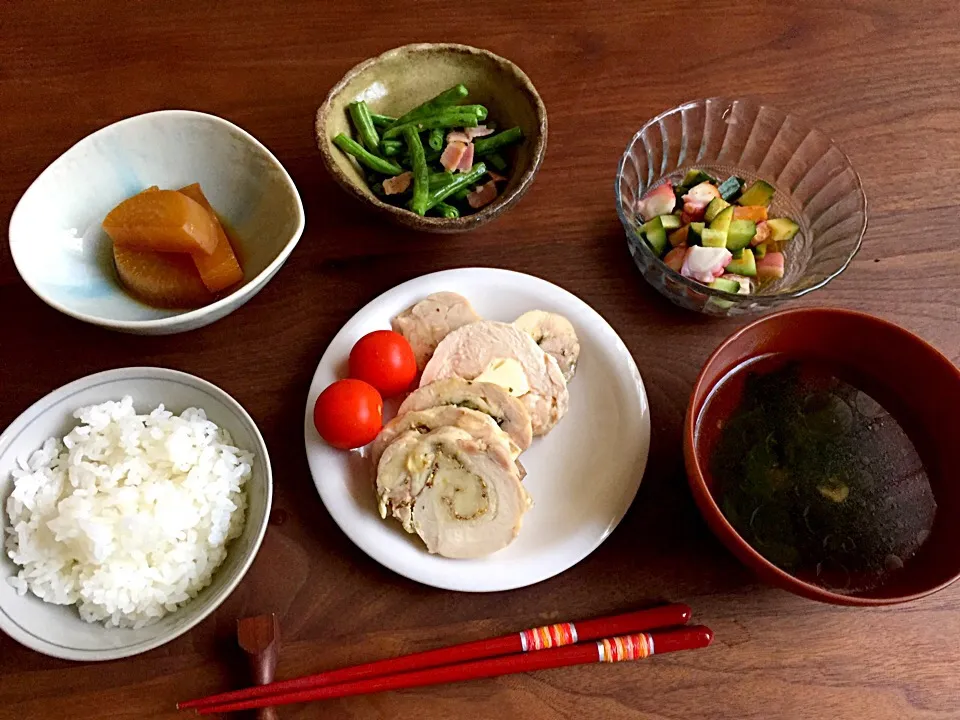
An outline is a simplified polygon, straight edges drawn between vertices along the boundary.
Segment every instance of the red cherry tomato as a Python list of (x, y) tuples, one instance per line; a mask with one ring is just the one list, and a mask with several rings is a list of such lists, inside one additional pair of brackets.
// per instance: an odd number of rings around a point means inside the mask
[(365, 335), (354, 345), (349, 358), (349, 372), (351, 377), (365, 381), (379, 390), (383, 397), (391, 397), (408, 390), (417, 373), (416, 360), (413, 350), (408, 341), (400, 334), (390, 330), (378, 330)]
[(335, 447), (342, 449), (350, 449), (364, 446), (373, 440), (382, 428), (382, 399), (377, 390), (368, 383), (355, 379), (343, 379), (335, 382), (326, 388), (317, 399), (314, 410), (314, 420), (317, 431), (326, 442)]

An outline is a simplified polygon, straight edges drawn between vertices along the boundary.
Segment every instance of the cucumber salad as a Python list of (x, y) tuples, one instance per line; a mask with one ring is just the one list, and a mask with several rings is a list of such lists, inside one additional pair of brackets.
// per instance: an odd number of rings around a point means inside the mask
[(788, 217), (768, 217), (768, 210), (776, 190), (764, 180), (757, 180), (748, 186), (741, 177), (732, 176), (721, 182), (698, 168), (687, 172), (680, 184), (675, 186), (668, 181), (648, 191), (638, 203), (637, 210), (642, 222), (638, 229), (645, 242), (667, 266), (684, 276), (716, 289), (735, 294), (751, 294), (762, 284), (784, 277), (784, 247), (799, 232), (799, 225)]

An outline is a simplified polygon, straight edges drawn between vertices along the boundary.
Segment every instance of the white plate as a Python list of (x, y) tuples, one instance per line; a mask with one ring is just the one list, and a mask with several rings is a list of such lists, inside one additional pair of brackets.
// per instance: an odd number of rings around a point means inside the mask
[[(640, 374), (626, 346), (602, 317), (577, 297), (543, 279), (500, 269), (474, 268), (445, 271), (412, 280), (381, 295), (357, 313), (338, 333), (322, 357), (310, 387), (305, 414), (305, 444), (310, 469), (321, 498), (334, 520), (354, 543), (380, 564), (410, 579), (438, 588), (476, 592), (504, 591), (536, 583), (569, 569), (596, 549), (621, 521), (637, 492), (648, 457), (650, 432), (649, 406)], [(580, 361), (570, 387), (570, 412), (548, 436), (537, 439), (521, 457), (528, 474), (524, 482), (535, 503), (526, 515), (518, 538), (504, 550), (479, 560), (452, 560), (429, 554), (418, 537), (405, 533), (398, 522), (380, 520), (367, 464), (360, 451), (346, 452), (331, 448), (320, 439), (313, 425), (312, 412), (317, 397), (324, 388), (343, 375), (352, 344), (368, 332), (389, 327), (391, 318), (427, 295), (439, 291), (454, 291), (468, 298), (482, 318), (510, 322), (527, 310), (539, 309), (561, 313), (573, 323), (581, 343)]]

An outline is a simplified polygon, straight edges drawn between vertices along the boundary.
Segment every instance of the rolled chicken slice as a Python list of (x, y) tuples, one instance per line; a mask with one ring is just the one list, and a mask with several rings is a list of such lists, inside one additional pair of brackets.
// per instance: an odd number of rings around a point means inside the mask
[(402, 522), (405, 529), (420, 536), (430, 552), (451, 558), (464, 559), (482, 557), (501, 550), (512, 542), (519, 532), (523, 516), (532, 503), (520, 482), (514, 462), (502, 444), (489, 444), (458, 428), (444, 427), (423, 435), (411, 431), (402, 435), (384, 451), (378, 469), (377, 488), (382, 516), (389, 511)]
[(425, 434), (445, 426), (456, 427), (466, 431), (474, 437), (490, 444), (500, 444), (506, 447), (512, 459), (516, 459), (521, 450), (504, 430), (487, 414), (472, 409), (450, 406), (443, 406), (400, 414), (385, 425), (371, 445), (370, 456), (372, 463), (377, 466), (383, 453), (390, 444), (401, 435), (412, 430)]
[(499, 385), (493, 383), (469, 381), (456, 377), (451, 377), (428, 384), (412, 392), (399, 407), (398, 416), (411, 412), (442, 406), (454, 406), (478, 411), (489, 415), (503, 431), (507, 433), (521, 451), (526, 450), (530, 446), (532, 439), (532, 428), (530, 416), (524, 405)]
[(464, 296), (450, 292), (438, 292), (431, 295), (394, 317), (391, 323), (393, 330), (403, 335), (410, 343), (416, 358), (418, 370), (422, 371), (440, 342), (452, 331), (462, 326), (481, 319)]
[(580, 345), (575, 329), (567, 318), (559, 314), (540, 310), (535, 310), (522, 314), (513, 324), (531, 336), (540, 348), (556, 360), (567, 383), (573, 378), (580, 351)]
[(565, 415), (569, 402), (569, 396), (564, 378), (557, 361), (541, 349), (528, 334), (511, 324), (491, 321), (479, 321), (457, 328), (441, 341), (423, 372), (420, 384), (421, 388), (439, 380), (454, 377), (470, 380), (479, 378), (484, 381), (497, 381), (511, 394), (516, 396), (530, 413), (533, 435), (545, 435)]

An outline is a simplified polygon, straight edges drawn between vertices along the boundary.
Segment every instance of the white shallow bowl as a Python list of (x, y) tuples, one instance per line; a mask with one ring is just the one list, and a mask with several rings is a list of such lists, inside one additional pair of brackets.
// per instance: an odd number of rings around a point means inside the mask
[(111, 628), (82, 621), (75, 607), (47, 604), (29, 592), (21, 597), (7, 581), (19, 571), (4, 550), (0, 562), (0, 629), (18, 642), (44, 654), (69, 660), (96, 661), (129, 657), (157, 647), (183, 634), (210, 615), (238, 585), (255, 557), (266, 529), (272, 498), (272, 472), (266, 446), (252, 418), (230, 395), (200, 378), (174, 370), (144, 367), (112, 370), (94, 374), (65, 385), (32, 405), (0, 435), (0, 500), (3, 504), (2, 523), (5, 538), (9, 520), (4, 509), (13, 485), (10, 473), (19, 458), (26, 458), (49, 437), (62, 437), (79, 422), (72, 416), (75, 409), (132, 395), (137, 412), (147, 412), (162, 403), (177, 414), (190, 406), (204, 409), (210, 419), (230, 432), (238, 446), (256, 453), (251, 478), (247, 481), (248, 508), (243, 533), (230, 544), (226, 560), (215, 573), (212, 583), (190, 602), (151, 626), (138, 630)]
[[(335, 337), (321, 359), (310, 388), (305, 413), (305, 445), (311, 473), (326, 508), (345, 534), (375, 561), (406, 577), (437, 588), (476, 592), (508, 590), (540, 582), (570, 568), (591, 553), (613, 531), (633, 501), (641, 481), (649, 452), (650, 428), (649, 410), (642, 379), (629, 351), (607, 322), (580, 299), (543, 279), (505, 270), (474, 268), (440, 272), (409, 281), (376, 298), (353, 317)], [(330, 447), (318, 436), (312, 421), (313, 406), (321, 391), (340, 376), (354, 342), (370, 331), (389, 328), (391, 318), (430, 293), (452, 290), (468, 298), (482, 318), (510, 322), (527, 310), (539, 309), (561, 313), (573, 323), (581, 344), (580, 360), (570, 386), (570, 411), (546, 437), (537, 438), (520, 459), (528, 472), (524, 482), (535, 503), (526, 515), (518, 538), (508, 548), (480, 560), (453, 560), (429, 554), (418, 537), (405, 533), (398, 522), (380, 520), (368, 462), (361, 451), (345, 452)]]
[[(131, 117), (100, 129), (74, 145), (42, 172), (22, 197), (12, 215), (9, 231), (11, 254), (20, 274), (31, 289), (49, 305), (77, 319), (121, 331), (142, 334), (168, 334), (199, 328), (223, 317), (251, 299), (280, 268), (298, 242), (305, 224), (302, 202), (293, 181), (272, 153), (252, 136), (230, 122), (208, 114), (183, 110), (164, 110)], [(160, 310), (137, 301), (121, 287), (114, 268), (111, 241), (100, 225), (105, 215), (121, 201), (153, 185), (172, 190), (198, 181), (211, 204), (226, 222), (243, 267), (244, 280), (236, 290), (205, 307), (191, 310)]]

